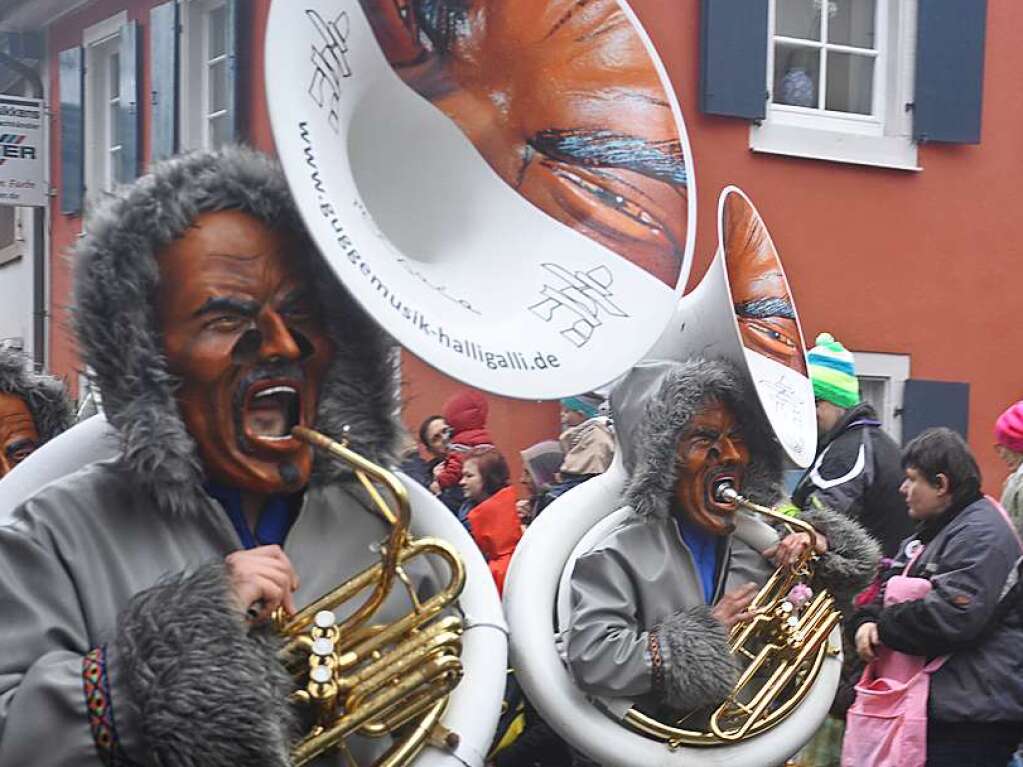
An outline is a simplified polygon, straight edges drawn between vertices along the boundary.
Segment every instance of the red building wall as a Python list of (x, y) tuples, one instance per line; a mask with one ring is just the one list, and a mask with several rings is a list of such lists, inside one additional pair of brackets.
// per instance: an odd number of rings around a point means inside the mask
[[(923, 145), (918, 153), (922, 172), (907, 172), (751, 153), (747, 122), (703, 115), (697, 110), (699, 31), (698, 0), (632, 0), (631, 4), (659, 50), (684, 110), (694, 155), (699, 215), (696, 256), (690, 284), (700, 278), (716, 247), (715, 198), (729, 182), (741, 186), (757, 204), (782, 255), (809, 340), (826, 328), (853, 349), (911, 355), (912, 377), (970, 383), (969, 438), (984, 471), (988, 491), (997, 492), (1005, 472), (991, 448), (993, 420), (1004, 407), (1023, 396), (1023, 325), (1014, 314), (1022, 307), (1018, 261), (1022, 251), (1012, 234), (1020, 198), (1015, 170), (1023, 167), (1023, 99), (1018, 98), (1018, 76), (1023, 60), (1017, 41), (1023, 36), (1023, 5), (990, 2), (988, 11), (982, 143), (978, 146)], [(80, 365), (65, 321), (71, 280), (64, 255), (80, 229), (80, 219), (61, 216), (58, 203), (52, 210), (52, 312), (50, 365), (58, 374), (69, 375)], [(273, 147), (262, 84), (262, 50), (269, 0), (249, 0), (250, 31), (243, 40), (246, 102), (241, 109), (243, 130), (252, 144), (266, 150)], [(491, 397), (491, 430), (518, 475), (518, 449), (557, 433), (557, 408), (554, 403), (536, 404)], [(459, 385), (406, 353), (403, 358), (407, 423), (413, 429)], [(80, 42), (82, 29), (125, 8), (125, 0), (101, 0), (61, 20), (50, 29), (51, 93), (58, 93), (56, 52)], [(130, 2), (129, 16), (143, 22), (144, 71), (148, 73), (148, 8), (156, 2)], [(60, 187), (59, 129), (55, 123), (51, 143), (53, 184)], [(149, 124), (149, 103), (143, 104), (143, 126)], [(148, 137), (144, 126), (142, 152), (148, 158)]]

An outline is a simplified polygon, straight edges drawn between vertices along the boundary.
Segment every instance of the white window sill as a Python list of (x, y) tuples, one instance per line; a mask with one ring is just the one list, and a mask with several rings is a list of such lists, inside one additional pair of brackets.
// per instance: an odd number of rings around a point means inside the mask
[(774, 124), (766, 122), (758, 126), (753, 124), (750, 131), (750, 149), (757, 152), (837, 162), (914, 171), (923, 170), (918, 164), (916, 145), (909, 137), (876, 135), (866, 135), (801, 126)]

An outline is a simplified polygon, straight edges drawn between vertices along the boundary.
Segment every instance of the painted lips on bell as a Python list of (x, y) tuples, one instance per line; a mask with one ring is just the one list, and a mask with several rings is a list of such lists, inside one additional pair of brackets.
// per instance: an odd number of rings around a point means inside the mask
[(294, 379), (260, 380), (248, 388), (243, 401), (242, 423), (246, 440), (251, 444), (272, 452), (291, 453), (301, 444), (291, 434), (292, 428), (302, 422), (302, 405), (301, 382)]

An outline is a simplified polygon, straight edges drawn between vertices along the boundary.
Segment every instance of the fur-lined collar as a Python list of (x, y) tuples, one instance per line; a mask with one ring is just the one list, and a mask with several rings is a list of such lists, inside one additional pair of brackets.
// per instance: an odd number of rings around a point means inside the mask
[(34, 372), (29, 358), (21, 352), (8, 348), (0, 348), (0, 393), (10, 394), (20, 397), (26, 404), (32, 416), (41, 445), (64, 431), (72, 425), (74, 417), (72, 407), (63, 384), (60, 380), (51, 376)]
[(742, 426), (750, 454), (750, 463), (746, 471), (743, 488), (744, 494), (760, 503), (771, 504), (778, 499), (781, 474), (781, 449), (766, 425), (766, 419), (759, 413), (756, 396), (733, 365), (725, 361), (693, 358), (685, 362), (649, 361), (636, 366), (616, 387), (611, 396), (613, 421), (624, 465), (630, 477), (625, 493), (627, 503), (640, 515), (669, 516), (677, 474), (676, 448), (682, 433), (701, 406), (710, 399), (719, 399), (731, 408)]
[[(337, 353), (322, 385), (315, 428), (337, 440), (348, 425), (351, 447), (377, 463), (392, 464), (398, 435), (396, 378), (384, 335), (339, 283), (307, 235), (278, 164), (254, 150), (233, 147), (218, 152), (183, 155), (153, 166), (150, 173), (102, 200), (89, 215), (85, 235), (75, 246), (74, 320), (84, 361), (93, 369), (108, 419), (120, 435), (123, 449), (120, 461), (153, 496), (163, 513), (193, 514), (205, 506), (204, 474), (193, 439), (186, 430), (174, 396), (179, 382), (167, 369), (153, 307), (159, 278), (156, 254), (162, 247), (183, 235), (199, 213), (238, 209), (276, 227), (297, 232), (303, 245), (294, 252), (314, 282)], [(312, 482), (328, 482), (345, 472), (336, 462), (318, 455)]]

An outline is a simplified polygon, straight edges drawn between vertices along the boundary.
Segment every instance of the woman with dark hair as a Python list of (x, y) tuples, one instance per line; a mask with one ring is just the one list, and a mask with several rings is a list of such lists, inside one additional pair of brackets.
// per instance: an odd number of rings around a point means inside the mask
[[(436, 465), (443, 461), (447, 451), (447, 427), (442, 415), (431, 415), (422, 421), (418, 430), (418, 444), (413, 446), (408, 452), (401, 466), (402, 470), (424, 487), (429, 487), (433, 479), (433, 470)], [(427, 457), (423, 455), (424, 450)]]
[(506, 461), (501, 453), (492, 447), (475, 448), (468, 453), (462, 465), (462, 478), (460, 484), (467, 500), (458, 514), (469, 530), (488, 563), (500, 593), (511, 557), (522, 533), (516, 509), (517, 492), (509, 485), (509, 470)]
[[(912, 536), (903, 542), (873, 601), (854, 616), (852, 624), (858, 654), (868, 663), (891, 650), (930, 661), (944, 657), (944, 662), (931, 675), (927, 700), (926, 767), (962, 766), (1005, 767), (1023, 734), (1023, 677), (1020, 673), (1020, 650), (1023, 646), (1023, 622), (1014, 592), (1004, 601), (1021, 554), (1021, 545), (1003, 511), (981, 493), (981, 473), (964, 439), (947, 428), (929, 429), (910, 442), (903, 451), (902, 464), (906, 476), (900, 489), (907, 501), (910, 517), (920, 523)], [(909, 601), (896, 602), (895, 592), (910, 581), (921, 586)], [(910, 577), (897, 582), (891, 579), (896, 576)]]

